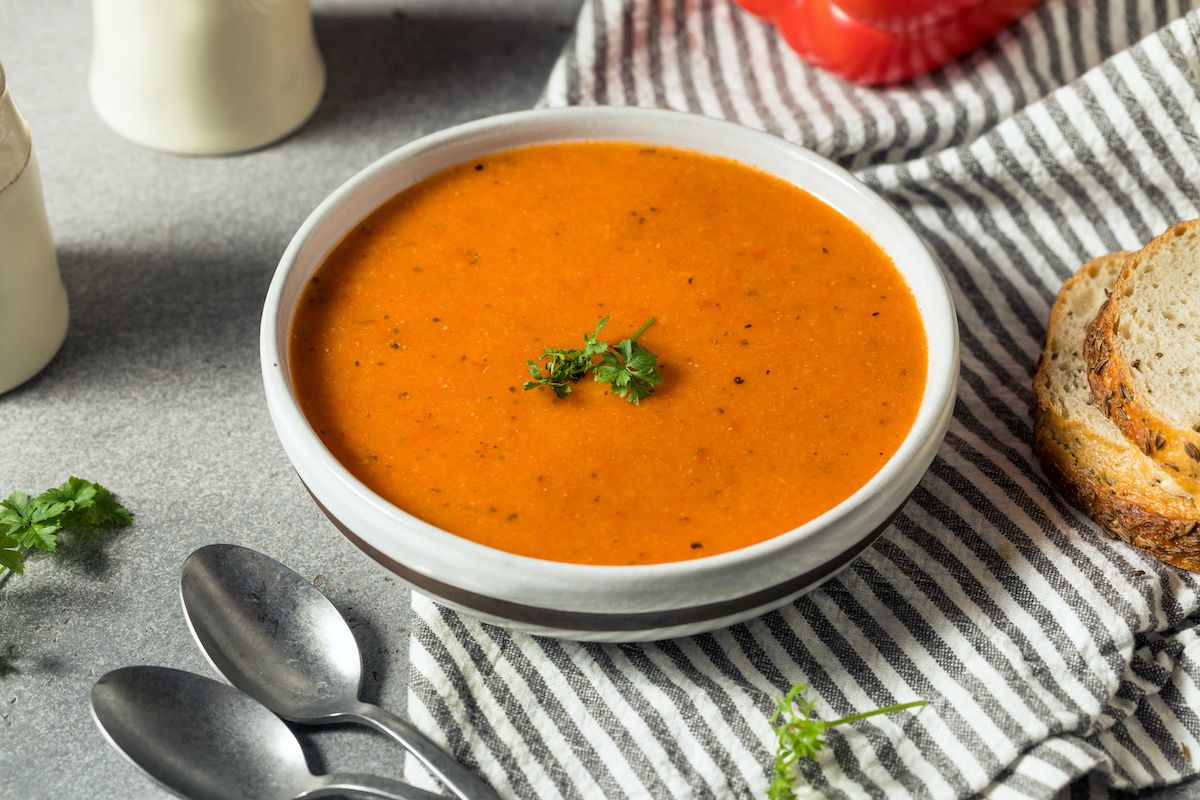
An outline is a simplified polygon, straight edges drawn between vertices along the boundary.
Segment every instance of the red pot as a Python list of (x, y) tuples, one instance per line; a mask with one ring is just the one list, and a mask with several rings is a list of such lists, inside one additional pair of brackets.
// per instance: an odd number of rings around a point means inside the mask
[(929, 71), (961, 55), (989, 39), (1035, 5), (1039, 0), (736, 0), (743, 8), (775, 24), (789, 45), (807, 62), (849, 80), (865, 84), (887, 84), (901, 82)]

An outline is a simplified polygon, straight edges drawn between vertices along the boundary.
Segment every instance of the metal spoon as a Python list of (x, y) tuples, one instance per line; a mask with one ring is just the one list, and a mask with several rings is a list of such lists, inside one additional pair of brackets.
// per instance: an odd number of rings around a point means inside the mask
[(216, 670), (237, 687), (288, 721), (307, 724), (358, 722), (388, 734), (409, 750), (461, 800), (499, 800), (493, 791), (405, 720), (359, 698), (362, 681), (361, 654), (350, 628), (332, 603), (303, 577), (262, 553), (235, 545), (210, 545), (193, 552), (184, 563), (181, 579), (181, 594), (186, 618), (194, 636)]
[(393, 780), (371, 775), (315, 775), (310, 772), (301, 748), (293, 733), (278, 717), (246, 695), (212, 679), (177, 670), (157, 667), (127, 667), (107, 673), (93, 687), (91, 698), (93, 712), (100, 729), (113, 747), (175, 795), (193, 800), (297, 800), (346, 794), (389, 800), (438, 800), (439, 796)]

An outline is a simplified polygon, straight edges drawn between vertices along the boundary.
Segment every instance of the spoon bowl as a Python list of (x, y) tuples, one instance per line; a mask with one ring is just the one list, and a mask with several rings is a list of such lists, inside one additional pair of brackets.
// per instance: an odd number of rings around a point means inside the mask
[(359, 698), (363, 676), (361, 655), (351, 629), (332, 603), (304, 577), (259, 552), (235, 545), (219, 544), (203, 547), (191, 554), (183, 565), (180, 587), (185, 616), (193, 635), (216, 670), (239, 689), (289, 721), (308, 724), (359, 722), (387, 734), (408, 749), (461, 800), (492, 800), (497, 794), (408, 722)]
[[(129, 667), (107, 673), (95, 684), (91, 695), (93, 714), (104, 735), (116, 749), (168, 789), (197, 800), (254, 800), (297, 797), (317, 785), (295, 736), (277, 716), (230, 687), (205, 678), (172, 669)], [(178, 754), (188, 754), (185, 761)]]
[(195, 639), (215, 669), (231, 683), (286, 719), (309, 724), (331, 720), (358, 706), (363, 673), (360, 651), (350, 628), (332, 603), (303, 577), (274, 560), (247, 548), (231, 545), (211, 545), (197, 550), (185, 561), (180, 584), (185, 616)]
[(114, 748), (169, 791), (190, 800), (295, 800), (345, 794), (400, 800), (434, 800), (437, 796), (399, 782), (373, 776), (344, 775), (320, 776), (311, 773), (299, 743), (285, 723), (257, 702), (227, 685), (190, 673), (162, 667), (127, 667), (107, 673), (94, 686), (91, 695), (93, 715), (104, 736)]

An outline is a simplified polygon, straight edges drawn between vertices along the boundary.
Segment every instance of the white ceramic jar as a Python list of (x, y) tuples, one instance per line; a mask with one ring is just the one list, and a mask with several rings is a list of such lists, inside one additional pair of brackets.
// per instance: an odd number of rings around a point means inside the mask
[(64, 340), (68, 323), (67, 295), (61, 279), (43, 199), (40, 176), (28, 126), (17, 108), (0, 66), (0, 392), (8, 391), (34, 376), (54, 357)]
[(93, 0), (94, 43), (90, 77), (91, 100), (100, 116), (115, 132), (140, 145), (171, 152), (195, 155), (217, 155), (253, 149), (277, 140), (301, 126), (315, 110), (325, 87), (325, 68), (315, 41), (309, 0)]

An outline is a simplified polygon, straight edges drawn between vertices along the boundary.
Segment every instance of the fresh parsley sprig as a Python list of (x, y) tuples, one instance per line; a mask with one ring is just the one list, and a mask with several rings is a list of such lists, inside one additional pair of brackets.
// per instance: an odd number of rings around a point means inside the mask
[(778, 747), (768, 791), (768, 800), (796, 800), (795, 785), (795, 765), (801, 758), (814, 758), (826, 743), (825, 733), (829, 728), (877, 715), (886, 714), (926, 705), (926, 700), (918, 700), (889, 706), (855, 714), (831, 721), (825, 721), (816, 717), (815, 702), (804, 697), (805, 684), (799, 683), (793, 686), (783, 698), (779, 698), (777, 709), (769, 720), (778, 738)]
[[(594, 332), (584, 335), (584, 347), (575, 349), (546, 348), (540, 358), (543, 364), (533, 360), (527, 362), (531, 379), (524, 383), (525, 391), (548, 385), (560, 399), (571, 394), (573, 384), (592, 372), (596, 382), (610, 384), (614, 394), (636, 405), (651, 395), (662, 380), (658, 368), (656, 355), (636, 340), (656, 321), (653, 316), (631, 337), (621, 340), (612, 348), (598, 336), (611, 317), (605, 316), (599, 320)], [(597, 356), (601, 357), (598, 362), (592, 360)]]
[(131, 525), (132, 515), (104, 486), (71, 476), (67, 481), (34, 497), (20, 491), (14, 491), (0, 503), (0, 579), (12, 573), (23, 574), (26, 557), (33, 549), (52, 552), (57, 549), (58, 535), (65, 531), (82, 534)]
[(524, 389), (528, 390), (548, 385), (560, 399), (571, 394), (573, 384), (582, 379), (593, 368), (592, 357), (606, 352), (608, 348), (607, 342), (598, 341), (599, 334), (610, 318), (606, 316), (600, 319), (594, 331), (590, 334), (584, 333), (584, 347), (577, 349), (566, 349), (546, 348), (540, 358), (545, 362), (543, 376), (542, 367), (534, 360), (528, 360), (528, 369), (532, 379), (524, 383)]

